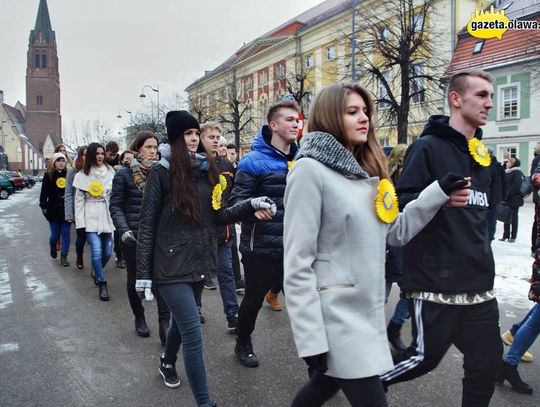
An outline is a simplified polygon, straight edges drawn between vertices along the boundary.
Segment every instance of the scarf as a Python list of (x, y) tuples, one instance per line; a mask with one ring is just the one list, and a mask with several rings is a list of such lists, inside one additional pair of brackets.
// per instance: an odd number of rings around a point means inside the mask
[(303, 136), (297, 160), (303, 157), (310, 157), (335, 170), (341, 173), (348, 178), (369, 178), (369, 176), (361, 167), (351, 152), (342, 145), (336, 138), (329, 134), (324, 132), (311, 132)]
[(104, 195), (111, 191), (112, 187), (112, 181), (114, 177), (115, 173), (112, 167), (104, 164), (99, 167), (95, 166), (92, 166), (88, 175), (85, 174), (84, 171), (79, 171), (75, 176), (73, 183), (73, 187), (84, 191), (88, 191), (90, 183), (96, 181), (100, 182), (103, 186), (104, 190)]
[(151, 166), (155, 164), (156, 161), (144, 159), (137, 153), (134, 158), (131, 162), (130, 166), (132, 173), (133, 180), (136, 186), (141, 193), (144, 193), (144, 190), (146, 182), (146, 177)]

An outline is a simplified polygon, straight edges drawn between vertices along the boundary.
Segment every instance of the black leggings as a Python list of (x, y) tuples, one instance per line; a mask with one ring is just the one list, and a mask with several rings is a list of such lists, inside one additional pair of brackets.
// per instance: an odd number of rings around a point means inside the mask
[(309, 382), (300, 389), (292, 402), (291, 407), (316, 407), (321, 406), (332, 397), (341, 389), (350, 403), (352, 407), (386, 407), (388, 406), (382, 384), (378, 376), (356, 379), (343, 379), (331, 377), (318, 372), (314, 372)]

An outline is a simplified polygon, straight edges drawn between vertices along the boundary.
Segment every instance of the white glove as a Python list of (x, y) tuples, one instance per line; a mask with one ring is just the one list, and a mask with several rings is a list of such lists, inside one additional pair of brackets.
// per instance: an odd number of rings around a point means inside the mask
[(136, 244), (137, 241), (132, 231), (130, 229), (122, 234), (121, 239), (124, 244)]
[(262, 197), (252, 198), (251, 200), (251, 204), (253, 208), (253, 209), (257, 210), (262, 209), (270, 209), (271, 211), (272, 216), (274, 216), (275, 215), (277, 211), (277, 207), (275, 203), (269, 198), (265, 196), (260, 196)]
[(146, 299), (146, 301), (153, 301), (154, 297), (151, 290), (152, 285), (152, 281), (147, 279), (136, 279), (135, 289), (137, 293), (141, 299)]

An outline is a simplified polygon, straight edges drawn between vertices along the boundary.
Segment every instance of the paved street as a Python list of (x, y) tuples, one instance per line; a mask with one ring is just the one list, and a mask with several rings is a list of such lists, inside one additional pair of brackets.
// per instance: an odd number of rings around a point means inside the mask
[[(0, 204), (0, 406), (12, 407), (45, 406), (194, 406), (180, 356), (177, 369), (183, 382), (178, 389), (166, 389), (157, 370), (161, 347), (157, 333), (157, 315), (155, 303), (148, 304), (146, 314), (152, 334), (149, 338), (136, 337), (133, 320), (125, 291), (125, 271), (114, 268), (114, 255), (107, 268), (111, 302), (100, 302), (90, 275), (88, 252), (86, 248), (84, 271), (76, 270), (73, 246), (69, 257), (72, 267), (63, 268), (48, 255), (48, 226), (37, 205), (40, 187), (40, 183), (33, 189), (19, 192)], [(260, 406), (269, 407), (288, 406), (294, 393), (306, 379), (305, 364), (297, 358), (286, 312), (273, 312), (266, 304), (261, 311), (254, 337), (254, 346), (261, 363), (258, 369), (247, 369), (238, 363), (233, 353), (234, 337), (227, 333), (219, 293), (204, 291), (203, 305), (207, 320), (203, 328), (206, 360), (211, 392), (220, 407)], [(527, 283), (522, 279), (529, 276), (531, 262), (529, 245), (532, 204), (527, 204), (520, 213), (520, 236), (514, 245), (496, 241), (494, 245), (499, 275), (497, 286), (501, 291), (501, 328), (506, 331), (514, 320), (520, 319), (531, 305), (526, 299)], [(411, 382), (394, 386), (389, 390), (388, 399), (391, 406), (407, 407), (418, 406), (459, 406), (461, 397), (462, 357), (453, 347), (438, 368), (430, 374)], [(497, 407), (537, 405), (536, 397), (516, 394), (507, 385), (496, 389), (491, 405)], [(536, 343), (530, 351), (538, 358), (533, 364), (520, 364), (520, 373), (540, 393), (540, 344)], [(327, 405), (332, 407), (349, 405), (343, 396), (339, 395)], [(393, 292), (389, 308), (395, 304), (397, 293)]]

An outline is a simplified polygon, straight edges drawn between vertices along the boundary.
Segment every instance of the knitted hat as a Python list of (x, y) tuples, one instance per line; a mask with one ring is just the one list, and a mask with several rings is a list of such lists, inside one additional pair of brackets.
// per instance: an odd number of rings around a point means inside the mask
[(52, 160), (53, 163), (60, 159), (60, 158), (65, 160), (66, 162), (66, 158), (64, 154), (59, 152), (55, 153), (54, 153), (51, 160)]
[(197, 120), (188, 112), (184, 110), (179, 111), (169, 111), (166, 116), (166, 120), (167, 136), (170, 144), (173, 144), (179, 137), (183, 136), (185, 131), (189, 129), (195, 128), (200, 130), (199, 124)]

